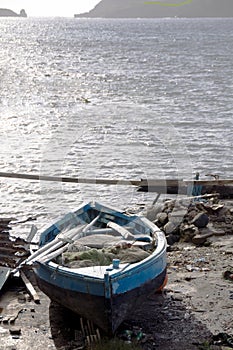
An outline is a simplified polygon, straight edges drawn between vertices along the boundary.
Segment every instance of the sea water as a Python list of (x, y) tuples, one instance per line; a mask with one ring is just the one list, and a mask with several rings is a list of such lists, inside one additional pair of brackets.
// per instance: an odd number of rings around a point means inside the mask
[[(178, 178), (192, 179), (198, 170), (201, 179), (209, 179), (206, 174), (217, 174), (222, 178), (230, 178), (232, 174), (232, 151), (233, 71), (232, 67), (233, 47), (233, 19), (210, 18), (194, 19), (94, 19), (60, 18), (0, 18), (0, 84), (0, 118), (1, 122), (0, 171), (4, 172), (74, 177), (79, 178), (129, 180)], [(17, 218), (34, 217), (39, 228), (52, 222), (54, 218), (74, 209), (83, 202), (94, 200), (123, 209), (139, 203), (150, 203), (156, 194), (150, 193), (138, 193), (133, 186), (116, 186), (77, 184), (9, 179), (1, 178), (1, 203), (0, 216)], [(29, 228), (22, 226), (21, 233), (26, 235)]]

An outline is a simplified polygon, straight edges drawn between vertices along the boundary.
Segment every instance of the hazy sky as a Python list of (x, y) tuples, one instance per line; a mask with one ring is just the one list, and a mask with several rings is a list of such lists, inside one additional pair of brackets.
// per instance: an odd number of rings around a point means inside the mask
[(96, 4), (100, 2), (100, 0), (33, 0), (0, 0), (0, 8), (5, 8), (10, 9), (18, 13), (19, 13), (21, 9), (25, 9), (26, 13), (30, 16), (58, 16), (73, 17), (75, 13), (79, 13), (83, 12), (88, 11), (93, 8)]

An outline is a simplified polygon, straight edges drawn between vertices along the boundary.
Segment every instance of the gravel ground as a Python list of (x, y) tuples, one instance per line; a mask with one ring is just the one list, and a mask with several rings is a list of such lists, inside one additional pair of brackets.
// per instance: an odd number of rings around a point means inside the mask
[[(173, 247), (173, 251), (168, 253), (168, 259), (169, 263), (168, 272), (169, 281), (164, 291), (161, 295), (152, 295), (138, 311), (134, 314), (134, 324), (141, 326), (143, 331), (146, 335), (142, 343), (143, 349), (147, 350), (151, 349), (170, 350), (202, 349), (204, 345), (213, 343), (213, 338), (223, 333), (233, 336), (233, 282), (223, 278), (223, 273), (229, 269), (233, 270), (233, 237), (222, 237), (210, 247), (196, 247), (192, 245), (184, 244), (179, 244)], [(214, 345), (212, 349), (225, 349)]]
[[(211, 246), (199, 247), (186, 243), (178, 243), (170, 247), (168, 254), (168, 284), (162, 293), (149, 295), (145, 302), (132, 315), (131, 319), (126, 321), (119, 330), (118, 334), (119, 338), (128, 331), (128, 340), (134, 342), (139, 334), (138, 342), (143, 350), (161, 349), (159, 350), (230, 349), (230, 340), (226, 336), (233, 336), (233, 280), (223, 278), (223, 273), (233, 269), (233, 236), (226, 235), (219, 237), (211, 237), (212, 242)], [(57, 305), (50, 303), (49, 299), (38, 290), (41, 301), (39, 305), (32, 301), (19, 280), (10, 280), (2, 291), (0, 299), (0, 350), (59, 349), (81, 349), (83, 345), (80, 335), (80, 323), (79, 318)], [(227, 339), (214, 346), (214, 339), (223, 339), (224, 334)], [(18, 313), (15, 322), (10, 324), (9, 317)]]

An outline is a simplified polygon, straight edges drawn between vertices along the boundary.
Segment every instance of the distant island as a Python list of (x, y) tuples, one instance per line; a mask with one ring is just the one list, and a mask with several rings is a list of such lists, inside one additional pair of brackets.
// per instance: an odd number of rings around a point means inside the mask
[(20, 12), (20, 14), (18, 14), (13, 11), (8, 9), (0, 8), (0, 17), (27, 17), (27, 15), (24, 9), (23, 8)]
[(88, 12), (80, 14), (75, 14), (74, 17), (80, 18), (84, 17), (89, 18), (152, 18), (175, 17), (185, 17), (189, 18), (200, 17), (233, 17), (233, 0), (188, 0), (184, 1), (180, 0), (155, 1), (139, 0), (101, 0), (95, 7), (95, 8)]

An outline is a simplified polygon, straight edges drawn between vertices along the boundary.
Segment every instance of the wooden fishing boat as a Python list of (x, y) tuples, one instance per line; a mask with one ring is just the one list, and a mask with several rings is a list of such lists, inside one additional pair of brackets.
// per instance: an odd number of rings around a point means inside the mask
[[(26, 262), (35, 264), (34, 269), (39, 288), (53, 300), (82, 316), (90, 320), (104, 331), (113, 334), (122, 322), (129, 317), (131, 311), (151, 293), (162, 288), (166, 282), (167, 275), (166, 270), (167, 265), (166, 258), (166, 238), (159, 228), (143, 216), (131, 215), (102, 205), (96, 202), (90, 202), (67, 214), (44, 231), (40, 236), (40, 247)], [(102, 262), (88, 260), (88, 266), (66, 266), (64, 255), (75, 254), (74, 249), (78, 247), (76, 254), (95, 252), (95, 255), (102, 254)], [(79, 258), (75, 257), (73, 262), (80, 263)]]

